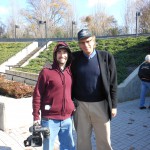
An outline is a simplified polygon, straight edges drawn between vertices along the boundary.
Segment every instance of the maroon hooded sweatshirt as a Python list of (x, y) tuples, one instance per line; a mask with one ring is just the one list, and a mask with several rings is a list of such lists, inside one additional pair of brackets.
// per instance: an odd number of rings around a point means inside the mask
[[(63, 42), (59, 42), (56, 46), (54, 50), (54, 61), (51, 67), (52, 68), (45, 68), (40, 72), (36, 86), (34, 90), (33, 97), (33, 112), (34, 120), (38, 120), (41, 118), (54, 119), (59, 120), (63, 120), (69, 118), (72, 114), (75, 108), (73, 102), (71, 98), (72, 80), (72, 76), (70, 71), (71, 57), (71, 53), (69, 48), (67, 44)], [(61, 71), (56, 60), (56, 53), (59, 48), (60, 50), (60, 47), (65, 47), (65, 48), (68, 52), (68, 59), (65, 70)], [(40, 111), (41, 109), (41, 113), (40, 115)]]

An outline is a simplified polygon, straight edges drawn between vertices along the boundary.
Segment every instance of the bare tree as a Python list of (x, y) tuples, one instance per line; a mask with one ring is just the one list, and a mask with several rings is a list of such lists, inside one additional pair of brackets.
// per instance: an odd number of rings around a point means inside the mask
[(96, 36), (112, 34), (110, 31), (110, 29), (116, 28), (117, 24), (117, 23), (113, 16), (109, 16), (104, 13), (97, 13), (93, 16), (89, 16), (83, 17), (81, 21), (85, 24), (85, 27), (89, 28)]
[(131, 34), (135, 33), (135, 27), (136, 23), (135, 25), (136, 13), (136, 5), (135, 4), (137, 3), (133, 2), (135, 1), (129, 0), (124, 1), (126, 2), (125, 14), (124, 19), (125, 17), (125, 25), (126, 31), (124, 32), (128, 33), (132, 33)]
[(94, 8), (93, 11), (93, 15), (88, 16), (84, 17), (81, 18), (81, 22), (85, 25), (84, 26), (89, 28), (96, 36), (112, 34), (113, 29), (116, 28), (117, 24), (117, 22), (113, 16), (109, 16), (105, 11), (105, 7), (99, 2), (98, 3)]
[(69, 13), (70, 7), (70, 5), (67, 0), (27, 0), (28, 4), (28, 8), (22, 11), (22, 14), (28, 22), (29, 26), (28, 30), (33, 31), (35, 32), (35, 36), (43, 36), (44, 38), (44, 26), (40, 25), (39, 26), (39, 21), (46, 21), (48, 38), (49, 37), (55, 37), (55, 33), (57, 33), (57, 30), (65, 21), (66, 16), (69, 14), (71, 15), (71, 13)]
[(3, 37), (5, 32), (5, 27), (6, 27), (4, 23), (0, 21), (0, 37)]
[[(148, 0), (125, 0), (126, 3), (125, 14), (124, 18), (125, 22), (126, 33), (135, 33), (136, 29), (136, 23), (137, 19), (136, 17), (140, 18), (139, 19), (139, 30), (145, 30), (145, 28), (148, 29), (149, 25), (147, 24), (150, 24), (150, 23), (148, 23), (150, 19), (149, 20), (150, 6), (150, 1)], [(136, 16), (138, 12), (140, 13), (138, 14), (140, 15)]]
[(142, 6), (140, 9), (141, 15), (140, 20), (139, 18), (141, 32), (146, 33), (150, 32), (150, 0), (141, 0)]
[(20, 28), (17, 29), (17, 37), (22, 37), (22, 36), (24, 33), (24, 22), (21, 15), (20, 16), (20, 12), (19, 14), (21, 8), (19, 4), (19, 0), (13, 1), (15, 0), (10, 0), (10, 4), (11, 8), (10, 6), (9, 11), (10, 14), (8, 18), (7, 17), (6, 27), (7, 37), (12, 38), (16, 37), (15, 36), (15, 26), (16, 24), (19, 28), (20, 24), (22, 26), (20, 30)]

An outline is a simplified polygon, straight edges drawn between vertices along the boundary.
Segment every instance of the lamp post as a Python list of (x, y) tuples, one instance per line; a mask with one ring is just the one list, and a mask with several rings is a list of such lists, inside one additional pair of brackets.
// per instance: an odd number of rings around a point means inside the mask
[(138, 36), (138, 21), (139, 23), (138, 18), (141, 14), (140, 13), (140, 12), (136, 12), (136, 36)]
[(5, 30), (5, 25), (2, 23), (1, 22), (0, 29), (0, 36), (1, 38)]
[(46, 50), (47, 48), (47, 28), (46, 21), (39, 21), (39, 24), (45, 24), (45, 36), (46, 46)]
[(20, 27), (17, 25), (15, 25), (15, 43), (16, 41), (16, 29)]
[(73, 39), (73, 25), (77, 24), (76, 23), (75, 21), (72, 21), (72, 41)]

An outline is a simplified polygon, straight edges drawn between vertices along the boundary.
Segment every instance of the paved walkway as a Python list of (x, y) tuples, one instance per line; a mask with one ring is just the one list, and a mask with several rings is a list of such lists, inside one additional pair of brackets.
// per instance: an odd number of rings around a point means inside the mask
[[(111, 130), (112, 134), (111, 135), (113, 150), (150, 150), (150, 109), (140, 110), (138, 107), (139, 101), (138, 99), (132, 101), (120, 103), (118, 105), (118, 114), (111, 122)], [(0, 131), (0, 150), (36, 150), (42, 150), (42, 148), (34, 148), (30, 147), (26, 148), (24, 147), (23, 142), (30, 134), (28, 131), (29, 127), (25, 126), (15, 129), (15, 128), (10, 130), (7, 133), (5, 132)], [(92, 140), (93, 146), (93, 150), (96, 150), (95, 141), (94, 135), (93, 134)], [(55, 150), (58, 150), (59, 143), (57, 141)], [(150, 101), (150, 98), (146, 98), (146, 102)], [(75, 131), (74, 132), (74, 136), (76, 140), (76, 138)]]

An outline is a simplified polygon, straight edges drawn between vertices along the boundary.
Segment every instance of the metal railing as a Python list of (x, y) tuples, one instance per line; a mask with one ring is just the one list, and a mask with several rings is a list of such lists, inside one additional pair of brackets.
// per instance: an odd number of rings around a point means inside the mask
[[(10, 38), (0, 38), (0, 42), (16, 42), (14, 41), (19, 42), (30, 42), (37, 41), (39, 44), (39, 46), (46, 44), (45, 38), (16, 38), (18, 39)], [(107, 36), (97, 36), (95, 37), (99, 39), (108, 38), (120, 38), (133, 37), (137, 37), (137, 35), (135, 34), (123, 34), (123, 35)], [(72, 40), (77, 41), (77, 37), (72, 38), (72, 37), (70, 38), (47, 38), (47, 41), (74, 41)], [(150, 36), (150, 33), (139, 33), (138, 36)]]

